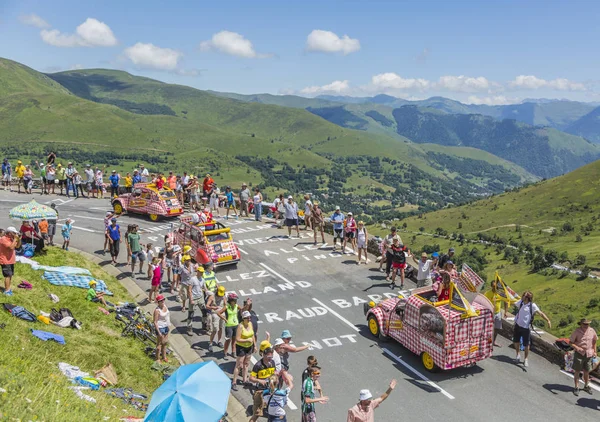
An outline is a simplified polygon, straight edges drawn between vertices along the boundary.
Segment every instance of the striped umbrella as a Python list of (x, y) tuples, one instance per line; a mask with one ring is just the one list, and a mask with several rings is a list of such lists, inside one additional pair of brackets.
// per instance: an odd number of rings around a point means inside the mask
[(57, 219), (57, 213), (55, 210), (48, 206), (37, 203), (33, 198), (29, 203), (19, 205), (12, 209), (9, 213), (9, 217), (14, 220), (27, 221), (35, 219)]

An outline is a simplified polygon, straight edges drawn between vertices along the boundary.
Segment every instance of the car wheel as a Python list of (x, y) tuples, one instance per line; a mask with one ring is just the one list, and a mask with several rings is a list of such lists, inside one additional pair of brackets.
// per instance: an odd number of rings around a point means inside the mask
[(368, 325), (369, 331), (374, 337), (379, 338), (380, 336), (380, 328), (377, 319), (374, 315), (370, 315), (368, 319)]
[(421, 356), (421, 360), (424, 367), (427, 371), (431, 372), (435, 372), (439, 371), (439, 368), (435, 363), (432, 356), (427, 352), (422, 352)]
[(149, 217), (151, 221), (158, 221), (159, 217), (157, 214), (149, 214)]
[(116, 214), (119, 215), (123, 213), (123, 207), (121, 203), (120, 202), (116, 202), (113, 204), (113, 208)]

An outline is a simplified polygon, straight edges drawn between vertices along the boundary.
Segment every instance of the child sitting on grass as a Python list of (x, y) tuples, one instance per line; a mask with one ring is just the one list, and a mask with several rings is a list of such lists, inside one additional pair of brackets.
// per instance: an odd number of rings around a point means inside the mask
[(108, 306), (108, 305), (104, 298), (104, 293), (102, 292), (97, 292), (95, 289), (97, 285), (97, 283), (94, 279), (89, 282), (89, 287), (90, 287), (87, 292), (86, 300), (89, 301), (98, 303), (102, 303), (104, 306)]

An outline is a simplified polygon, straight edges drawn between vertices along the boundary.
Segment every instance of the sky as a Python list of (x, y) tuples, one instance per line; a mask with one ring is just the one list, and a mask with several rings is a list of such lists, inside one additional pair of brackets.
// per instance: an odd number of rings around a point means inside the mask
[(597, 51), (600, 38), (600, 1), (480, 1), (470, 0), (448, 1), (280, 1), (196, 1), (114, 0), (92, 1), (0, 0), (0, 57), (12, 59), (45, 73), (84, 68), (112, 68), (164, 81), (209, 90), (243, 93), (293, 94), (305, 96), (330, 95), (368, 96), (386, 94), (409, 99), (422, 99), (438, 95), (474, 104), (509, 104), (532, 98), (553, 98), (600, 102), (600, 56)]

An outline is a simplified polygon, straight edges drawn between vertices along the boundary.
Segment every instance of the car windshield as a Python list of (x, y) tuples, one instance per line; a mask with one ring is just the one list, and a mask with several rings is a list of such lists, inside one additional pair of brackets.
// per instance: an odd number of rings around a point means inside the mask
[(162, 199), (167, 199), (175, 197), (175, 193), (173, 191), (169, 190), (161, 190), (159, 193)]

